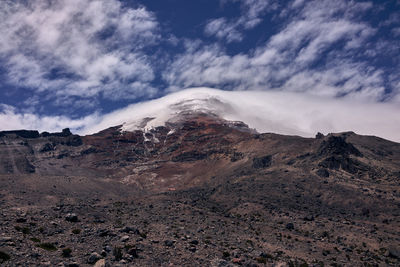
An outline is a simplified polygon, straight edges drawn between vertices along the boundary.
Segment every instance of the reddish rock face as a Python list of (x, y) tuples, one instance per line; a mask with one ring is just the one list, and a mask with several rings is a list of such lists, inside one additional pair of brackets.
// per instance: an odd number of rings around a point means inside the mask
[[(75, 261), (88, 263), (87, 255), (95, 251), (110, 264), (122, 260), (143, 265), (162, 265), (166, 262), (182, 265), (244, 264), (303, 263), (343, 264), (368, 262), (395, 264), (399, 263), (395, 253), (389, 253), (389, 244), (399, 244), (395, 236), (400, 226), (397, 218), (400, 213), (400, 144), (373, 137), (346, 133), (319, 135), (315, 139), (256, 132), (240, 122), (229, 122), (208, 114), (192, 114), (183, 119), (146, 131), (123, 132), (120, 125), (92, 135), (84, 136), (73, 135), (68, 130), (56, 134), (27, 131), (0, 132), (0, 192), (3, 217), (18, 222), (19, 231), (8, 221), (0, 221), (0, 229), (5, 233), (50, 240), (71, 248), (75, 246), (73, 237), (85, 229), (88, 245), (82, 240), (79, 251), (72, 251)], [(36, 247), (34, 242), (17, 243), (10, 247), (4, 240), (0, 248), (5, 247), (12, 258), (18, 259), (18, 251), (29, 251)], [(57, 257), (46, 252), (43, 257), (58, 265)], [(44, 260), (34, 256), (29, 263), (36, 265)], [(64, 220), (68, 214), (75, 214), (77, 220)], [(20, 210), (31, 213), (21, 219)], [(122, 244), (121, 238), (127, 235), (129, 239)], [(134, 251), (135, 258), (127, 256), (130, 252)], [(154, 255), (163, 260), (154, 262)], [(61, 232), (51, 232), (54, 227)], [(131, 232), (122, 229), (137, 229)]]
[[(136, 184), (138, 188), (154, 191), (165, 191), (169, 188), (183, 189), (214, 181), (213, 177), (235, 175), (242, 173), (251, 173), (268, 168), (275, 169), (279, 167), (288, 171), (296, 167), (302, 172), (317, 169), (318, 174), (328, 177), (331, 171), (359, 177), (381, 176), (396, 177), (397, 166), (397, 156), (398, 145), (372, 137), (363, 137), (353, 134), (331, 135), (313, 140), (294, 136), (286, 136), (271, 134), (259, 134), (248, 128), (245, 124), (237, 122), (233, 123), (203, 114), (193, 115), (182, 120), (146, 131), (122, 132), (120, 126), (110, 128), (93, 135), (79, 137), (65, 130), (61, 133), (29, 136), (23, 131), (3, 132), (0, 159), (0, 174), (21, 174), (36, 173), (42, 175), (83, 175), (91, 177), (107, 178), (127, 184)], [(382, 147), (381, 153), (392, 153), (392, 160), (387, 168), (383, 169), (378, 166), (379, 155), (374, 152), (377, 143)], [(369, 147), (359, 147), (371, 155), (368, 159), (363, 159), (363, 155), (356, 147), (358, 142), (368, 139)]]

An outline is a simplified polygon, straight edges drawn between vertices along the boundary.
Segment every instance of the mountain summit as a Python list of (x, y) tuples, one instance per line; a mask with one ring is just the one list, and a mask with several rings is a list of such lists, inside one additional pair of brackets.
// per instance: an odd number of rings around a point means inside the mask
[(378, 104), (346, 102), (345, 100), (335, 100), (319, 96), (273, 91), (226, 91), (208, 88), (193, 88), (166, 95), (157, 99), (134, 104), (103, 116), (92, 124), (87, 125), (80, 131), (86, 134), (93, 134), (107, 128), (123, 124), (123, 130), (128, 131), (148, 129), (160, 126), (165, 126), (166, 122), (173, 121), (194, 113), (201, 113), (211, 115), (229, 121), (240, 121), (261, 133), (266, 132), (307, 137), (313, 137), (318, 132), (328, 133), (337, 132), (354, 131), (361, 134), (378, 136), (395, 141), (400, 141), (400, 117), (393, 118), (393, 123), (389, 124), (381, 118), (391, 118), (399, 112), (397, 105), (390, 110)]

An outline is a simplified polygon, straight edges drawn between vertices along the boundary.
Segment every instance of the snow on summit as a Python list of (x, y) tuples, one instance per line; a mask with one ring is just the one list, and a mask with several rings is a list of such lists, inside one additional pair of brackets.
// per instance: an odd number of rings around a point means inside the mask
[[(83, 133), (94, 133), (112, 126), (123, 125), (121, 130), (130, 131), (141, 129), (149, 129), (153, 127), (165, 125), (166, 122), (176, 120), (187, 114), (195, 112), (209, 113), (230, 121), (241, 121), (260, 132), (272, 132), (282, 134), (298, 135), (308, 137), (314, 136), (318, 131), (325, 133), (348, 131), (354, 131), (360, 134), (375, 135), (396, 141), (400, 141), (398, 134), (400, 130), (400, 118), (392, 115), (400, 113), (400, 107), (393, 105), (388, 108), (388, 104), (370, 103), (356, 103), (349, 101), (339, 100), (317, 96), (293, 93), (268, 91), (226, 91), (202, 87), (200, 88), (192, 88), (173, 93), (158, 99), (138, 103), (105, 115), (96, 122), (84, 128)], [(392, 117), (394, 123), (388, 124), (381, 118)]]

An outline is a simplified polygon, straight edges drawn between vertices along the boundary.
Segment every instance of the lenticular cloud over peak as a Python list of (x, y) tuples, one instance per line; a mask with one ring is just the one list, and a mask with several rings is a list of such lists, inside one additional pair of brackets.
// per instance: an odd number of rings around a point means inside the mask
[[(371, 103), (355, 103), (351, 101), (293, 93), (258, 91), (226, 91), (202, 87), (188, 89), (157, 99), (132, 105), (103, 116), (96, 125), (89, 125), (84, 128), (83, 133), (93, 133), (112, 126), (123, 125), (123, 130), (129, 131), (142, 128), (149, 128), (163, 125), (183, 112), (198, 111), (214, 114), (224, 119), (234, 121), (242, 121), (259, 132), (272, 132), (284, 134), (312, 137), (319, 131), (324, 133), (350, 131), (354, 131), (360, 134), (380, 136), (395, 141), (400, 141), (400, 119), (397, 115), (400, 111), (400, 107), (396, 105)], [(143, 119), (151, 119), (146, 123), (142, 125)], [(386, 123), (387, 118), (394, 123)]]

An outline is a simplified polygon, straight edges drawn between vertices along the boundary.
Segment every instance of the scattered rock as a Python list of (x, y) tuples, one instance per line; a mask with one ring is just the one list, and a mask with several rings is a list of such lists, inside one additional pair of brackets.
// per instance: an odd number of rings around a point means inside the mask
[(166, 246), (171, 247), (174, 245), (174, 241), (170, 240), (165, 240), (164, 243)]
[(102, 258), (101, 255), (95, 252), (94, 252), (92, 253), (91, 253), (89, 257), (87, 262), (90, 264), (94, 264)]
[(137, 258), (139, 257), (138, 253), (138, 249), (136, 248), (132, 248), (128, 250), (128, 254), (132, 256), (133, 258)]
[(314, 221), (314, 216), (312, 215), (307, 215), (304, 217), (304, 221)]
[(232, 261), (232, 263), (240, 264), (242, 260), (239, 258), (233, 258)]
[(78, 216), (74, 213), (68, 213), (65, 218), (67, 220), (65, 221), (74, 222), (78, 222)]
[(189, 242), (191, 243), (190, 244), (194, 245), (198, 245), (199, 244), (198, 240), (193, 240)]
[(400, 259), (400, 248), (398, 247), (396, 247), (392, 246), (388, 248), (389, 256), (390, 257), (398, 259)]
[(13, 241), (12, 237), (6, 236), (2, 236), (4, 237), (0, 237), (0, 244), (2, 244), (6, 243), (11, 242)]
[(316, 174), (321, 177), (325, 178), (329, 177), (329, 172), (328, 170), (324, 168), (321, 168), (317, 170)]
[(95, 263), (94, 267), (106, 267), (106, 260), (105, 259), (101, 259), (99, 260)]
[(128, 226), (125, 226), (125, 227), (121, 229), (121, 232), (129, 233), (140, 234), (139, 230), (137, 228)]
[(292, 223), (287, 223), (286, 225), (286, 229), (291, 230), (295, 229), (294, 228), (294, 224)]
[(122, 236), (120, 240), (122, 242), (127, 242), (128, 241), (130, 237), (127, 235), (123, 236)]

